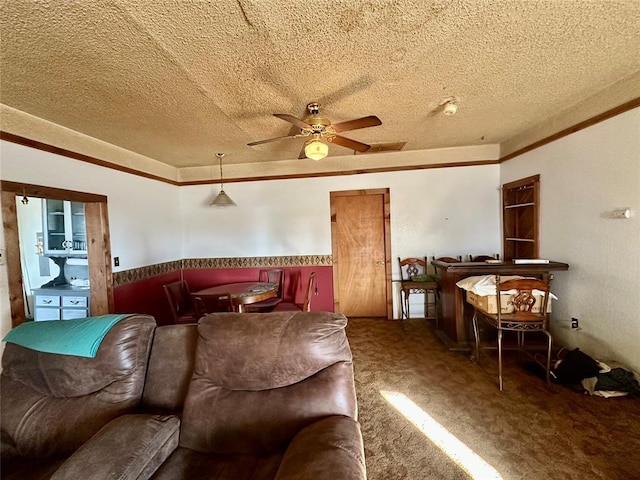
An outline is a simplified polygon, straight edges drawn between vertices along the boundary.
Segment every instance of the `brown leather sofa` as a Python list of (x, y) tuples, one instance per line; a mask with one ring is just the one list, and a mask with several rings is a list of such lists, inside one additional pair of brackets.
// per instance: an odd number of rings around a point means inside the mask
[[(138, 410), (142, 396), (149, 356), (156, 324), (152, 316), (131, 315), (115, 324), (103, 340), (95, 358), (89, 358), (38, 352), (8, 342), (3, 353), (0, 396), (1, 404), (1, 475), (3, 479), (80, 478), (122, 478), (148, 477), (177, 445), (179, 422), (177, 417), (146, 415), (130, 415)], [(134, 435), (139, 444), (132, 443), (123, 450), (121, 441), (128, 435)], [(145, 448), (153, 444), (160, 456), (148, 457), (145, 453)], [(104, 448), (105, 442), (111, 442), (111, 448)], [(135, 423), (136, 431), (131, 430)]]
[(157, 471), (152, 479), (306, 479), (366, 479), (362, 437), (357, 419), (357, 407), (351, 353), (344, 329), (347, 321), (344, 315), (320, 312), (278, 312), (274, 313), (215, 313), (202, 318), (198, 325), (176, 325), (157, 328), (143, 400), (146, 410), (153, 412), (183, 411), (179, 446)]
[[(61, 458), (40, 460), (47, 466), (27, 476), (5, 477), (10, 478), (76, 478), (231, 479), (235, 480), (252, 479), (366, 479), (362, 437), (358, 422), (351, 354), (345, 332), (346, 319), (343, 315), (321, 312), (280, 312), (276, 313), (224, 313), (207, 315), (197, 324), (156, 327), (147, 369), (144, 390), (135, 415), (121, 415), (111, 422), (103, 415), (65, 448)], [(3, 479), (5, 475), (5, 371), (2, 375), (2, 407)], [(8, 464), (17, 472), (26, 452), (14, 445)], [(17, 422), (6, 433), (15, 445)], [(3, 366), (9, 364), (4, 357), (15, 355), (15, 348), (8, 348), (3, 358)], [(21, 394), (6, 393), (20, 403)], [(69, 412), (55, 420), (64, 423)], [(112, 464), (114, 454), (122, 460)], [(30, 428), (37, 431), (35, 418)], [(45, 458), (57, 452), (45, 451)], [(92, 437), (101, 425), (107, 425)]]

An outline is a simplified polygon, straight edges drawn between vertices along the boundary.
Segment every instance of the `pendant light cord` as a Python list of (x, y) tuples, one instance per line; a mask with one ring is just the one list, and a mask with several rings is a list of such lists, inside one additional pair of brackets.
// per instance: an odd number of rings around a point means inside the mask
[(223, 185), (223, 179), (222, 162), (222, 158), (224, 155), (224, 153), (217, 153), (216, 155), (219, 159), (220, 178), (220, 182), (221, 190), (224, 190)]

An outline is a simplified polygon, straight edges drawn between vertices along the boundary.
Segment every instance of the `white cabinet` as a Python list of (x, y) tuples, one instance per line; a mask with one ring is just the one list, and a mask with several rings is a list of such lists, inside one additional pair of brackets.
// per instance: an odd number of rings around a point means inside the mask
[(59, 288), (50, 288), (34, 289), (35, 321), (52, 320), (66, 320), (90, 316), (90, 289), (74, 287), (61, 287)]
[(43, 199), (43, 225), (44, 255), (87, 255), (87, 244), (86, 227), (84, 203), (51, 199)]

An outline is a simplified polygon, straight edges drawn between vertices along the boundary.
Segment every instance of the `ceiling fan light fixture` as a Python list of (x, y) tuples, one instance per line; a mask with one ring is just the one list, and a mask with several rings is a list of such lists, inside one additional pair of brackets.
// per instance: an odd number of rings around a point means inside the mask
[(326, 157), (329, 149), (328, 145), (324, 143), (317, 139), (315, 139), (308, 143), (307, 143), (304, 150), (307, 157), (314, 160), (320, 160)]
[(218, 194), (210, 204), (210, 206), (222, 207), (237, 206), (237, 205), (225, 192), (223, 188), (222, 158), (224, 155), (224, 153), (218, 153), (215, 155), (219, 158), (220, 176), (220, 191)]

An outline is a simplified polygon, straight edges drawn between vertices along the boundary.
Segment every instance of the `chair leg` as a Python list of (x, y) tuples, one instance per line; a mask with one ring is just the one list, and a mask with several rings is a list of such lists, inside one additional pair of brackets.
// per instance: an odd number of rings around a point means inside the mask
[(429, 317), (428, 306), (428, 290), (425, 290), (424, 295), (424, 316), (425, 320)]
[(478, 322), (477, 315), (474, 311), (474, 314), (472, 320), (475, 342), (475, 359), (476, 363), (479, 363), (479, 337)]
[(408, 291), (405, 295), (406, 312), (406, 316), (407, 320), (411, 318), (410, 315), (410, 301), (409, 303), (410, 294)]
[(502, 329), (498, 329), (497, 341), (498, 343), (498, 358), (499, 380), (499, 390), (502, 391), (503, 389), (503, 385), (502, 362)]
[(548, 339), (547, 359), (546, 368), (546, 380), (548, 384), (551, 384), (550, 377), (551, 358), (552, 352), (552, 338), (550, 334), (550, 333), (545, 330), (542, 331), (547, 335)]

